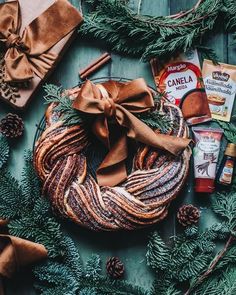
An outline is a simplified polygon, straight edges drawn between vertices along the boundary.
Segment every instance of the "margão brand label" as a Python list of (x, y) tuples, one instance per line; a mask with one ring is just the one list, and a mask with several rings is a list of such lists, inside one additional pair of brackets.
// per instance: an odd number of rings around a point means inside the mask
[(177, 105), (179, 105), (182, 98), (186, 93), (194, 89), (199, 88), (203, 88), (202, 77), (197, 51), (196, 50), (192, 51), (188, 51), (187, 53), (179, 55), (177, 58), (173, 59), (167, 64), (161, 65), (155, 58), (151, 63), (154, 76), (155, 82), (159, 91), (165, 92), (169, 100)]
[(219, 65), (215, 65), (209, 60), (204, 60), (203, 67), (203, 77), (209, 105), (211, 112), (213, 118), (224, 121), (230, 121), (232, 111), (235, 97), (236, 87), (236, 66), (220, 63)]

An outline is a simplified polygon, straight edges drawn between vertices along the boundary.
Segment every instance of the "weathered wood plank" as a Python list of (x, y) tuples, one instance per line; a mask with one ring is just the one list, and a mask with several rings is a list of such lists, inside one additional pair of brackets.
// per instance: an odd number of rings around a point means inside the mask
[(197, 1), (195, 0), (186, 0), (172, 1), (170, 0), (169, 4), (170, 8), (170, 14), (175, 14), (181, 11), (184, 11), (190, 9), (195, 5)]
[(170, 11), (169, 0), (156, 1), (150, 0), (143, 0), (141, 6), (141, 14), (146, 15), (156, 16), (160, 16), (169, 15), (170, 13)]
[(234, 40), (231, 34), (229, 34), (227, 40), (227, 50), (228, 54), (227, 58), (228, 56), (227, 62), (230, 64), (232, 64), (236, 65), (236, 54), (235, 39)]

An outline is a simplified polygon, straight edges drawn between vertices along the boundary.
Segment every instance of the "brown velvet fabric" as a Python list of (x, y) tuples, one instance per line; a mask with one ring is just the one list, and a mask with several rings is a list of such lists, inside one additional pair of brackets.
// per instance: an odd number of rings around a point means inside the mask
[(78, 11), (66, 0), (58, 0), (45, 11), (28, 25), (24, 30), (21, 36), (18, 34), (21, 27), (21, 20), (20, 9), (18, 1), (14, 1), (0, 4), (0, 41), (5, 43), (7, 50), (5, 56), (5, 81), (13, 81), (17, 82), (31, 79), (35, 73), (39, 78), (43, 78), (44, 76), (51, 67), (57, 57), (57, 55), (47, 51), (50, 49), (74, 29), (82, 21), (82, 17)]
[(0, 276), (6, 277), (10, 278), (20, 267), (28, 265), (36, 262), (47, 257), (47, 251), (43, 245), (39, 244), (26, 240), (16, 237), (8, 235), (2, 235), (1, 233), (0, 238)]
[[(92, 127), (93, 131), (99, 140), (110, 150), (97, 171), (97, 178), (99, 186), (114, 186), (125, 180), (127, 176), (125, 161), (128, 155), (127, 144), (127, 137), (147, 145), (165, 150), (175, 155), (179, 154), (182, 151), (188, 146), (190, 140), (186, 138), (179, 138), (162, 134), (156, 134), (154, 131), (132, 114), (145, 112), (154, 106), (152, 94), (144, 80), (140, 78), (127, 83), (122, 83), (114, 81), (109, 81), (102, 84), (94, 84), (89, 80), (83, 85), (76, 98), (73, 104), (74, 108), (86, 113), (93, 114), (97, 116)], [(115, 126), (115, 131), (113, 134), (109, 131)]]

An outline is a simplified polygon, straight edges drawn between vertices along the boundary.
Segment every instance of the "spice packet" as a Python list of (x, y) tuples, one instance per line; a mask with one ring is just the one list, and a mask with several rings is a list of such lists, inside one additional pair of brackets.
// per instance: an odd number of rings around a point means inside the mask
[(205, 192), (212, 193), (215, 188), (214, 182), (216, 175), (216, 167), (219, 155), (220, 149), (221, 139), (223, 134), (223, 130), (214, 128), (199, 127), (199, 128), (194, 127), (192, 130), (194, 136), (195, 146), (193, 151), (194, 163), (195, 188), (195, 192)]
[(160, 92), (165, 92), (168, 100), (177, 105), (179, 105), (184, 95), (188, 92), (194, 89), (199, 88), (203, 88), (202, 77), (198, 55), (196, 50), (193, 51), (191, 50), (178, 56), (174, 58), (170, 59), (168, 63), (163, 64), (157, 59), (151, 60), (151, 64), (152, 70), (154, 77), (155, 83), (157, 87)]
[(198, 55), (196, 50), (192, 50), (181, 54), (175, 58), (173, 58), (167, 63), (162, 63), (157, 59), (152, 59), (151, 64), (152, 70), (157, 88), (160, 92), (164, 92), (167, 99), (181, 108), (185, 119), (189, 125), (199, 124), (211, 120), (211, 115), (207, 100), (202, 77)]
[(219, 65), (214, 65), (212, 61), (208, 60), (204, 60), (203, 67), (203, 77), (209, 105), (212, 116), (215, 119), (229, 122), (230, 120), (234, 102), (236, 89), (236, 66), (222, 63), (217, 64)]

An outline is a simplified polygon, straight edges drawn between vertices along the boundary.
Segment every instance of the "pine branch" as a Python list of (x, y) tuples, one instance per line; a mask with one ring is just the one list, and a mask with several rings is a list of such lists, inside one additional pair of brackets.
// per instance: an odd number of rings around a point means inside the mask
[(212, 198), (212, 208), (214, 212), (220, 216), (220, 217), (225, 219), (228, 225), (231, 229), (233, 229), (236, 221), (236, 193), (234, 189), (231, 190), (233, 191), (226, 192), (228, 191), (219, 192), (214, 194)]
[(234, 237), (232, 236), (230, 236), (226, 243), (224, 247), (219, 253), (213, 260), (210, 264), (207, 270), (195, 281), (185, 293), (184, 295), (188, 295), (192, 294), (192, 292), (196, 287), (197, 286), (203, 282), (214, 270), (217, 264), (225, 254), (228, 250), (229, 247), (234, 239)]
[(9, 154), (10, 150), (9, 145), (7, 140), (4, 136), (0, 135), (0, 169), (5, 165), (9, 157)]
[(234, 255), (232, 255), (232, 249), (235, 250), (234, 248), (230, 249), (231, 246), (234, 240), (234, 233), (235, 235), (234, 229), (236, 225), (235, 221), (236, 219), (236, 207), (235, 203), (236, 199), (236, 195), (235, 191), (225, 192), (217, 193), (212, 196), (212, 208), (214, 212), (227, 220), (227, 224), (228, 230), (226, 230), (227, 234), (231, 228), (231, 233), (228, 238), (222, 250), (218, 253), (216, 255), (209, 265), (205, 272), (204, 272), (195, 280), (191, 283), (189, 288), (184, 295), (192, 294), (193, 290), (194, 290), (215, 271), (226, 267), (235, 260)]
[(97, 292), (95, 288), (92, 288), (88, 287), (87, 289), (87, 287), (83, 289), (79, 292), (79, 295), (99, 295)]
[(236, 144), (236, 125), (233, 123), (220, 121), (216, 121), (221, 127), (224, 131), (224, 134), (226, 138), (229, 142), (234, 143)]
[(222, 270), (219, 274), (215, 275), (211, 275), (212, 278), (207, 280), (201, 284), (199, 288), (191, 293), (194, 295), (216, 295), (221, 294), (234, 295), (235, 293), (235, 281), (236, 271), (235, 267), (230, 267)]
[(63, 254), (63, 260), (65, 265), (70, 268), (71, 271), (75, 276), (80, 283), (84, 270), (83, 272), (83, 267), (81, 257), (78, 249), (73, 241), (70, 237), (64, 235), (64, 237), (61, 243), (60, 244), (61, 250), (61, 254)]
[(85, 17), (85, 21), (80, 29), (83, 35), (105, 41), (112, 49), (119, 52), (142, 57), (143, 60), (148, 60), (153, 57), (157, 56), (162, 59), (181, 51), (185, 51), (194, 46), (200, 44), (203, 36), (213, 29), (219, 18), (224, 10), (224, 6), (221, 0), (211, 0), (199, 1), (194, 8), (186, 12), (182, 12), (174, 16), (160, 17), (143, 16), (139, 14), (135, 14), (132, 10), (128, 8), (127, 4), (120, 0), (105, 0), (101, 1), (92, 1), (96, 10)]
[(55, 107), (55, 111), (57, 111), (62, 117), (64, 124), (68, 126), (71, 125), (81, 124), (85, 115), (78, 111), (72, 107), (72, 100), (67, 96), (63, 94), (63, 90), (62, 88), (52, 84), (46, 84), (44, 87), (46, 94), (44, 97), (46, 103), (54, 103), (58, 106)]
[(24, 206), (22, 202), (22, 191), (20, 186), (18, 182), (6, 169), (2, 169), (0, 172), (0, 217), (5, 219), (14, 218), (20, 216), (24, 210)]
[(101, 260), (99, 256), (97, 255), (92, 255), (88, 261), (87, 261), (85, 269), (86, 272), (86, 276), (89, 277), (96, 278), (99, 274), (100, 276), (101, 268)]
[(27, 151), (24, 156), (25, 160), (25, 165), (23, 169), (22, 176), (21, 186), (22, 188), (22, 192), (27, 203), (26, 205), (30, 203), (34, 204), (34, 201), (37, 201), (41, 196), (41, 183), (39, 179), (36, 174), (35, 170), (32, 164), (33, 158), (32, 160), (32, 155), (31, 151)]
[[(172, 248), (167, 247), (158, 234), (154, 233), (148, 245), (147, 260), (147, 264), (153, 268), (157, 274), (157, 279), (153, 287), (154, 290), (159, 290), (160, 294), (166, 294), (169, 287), (172, 285), (171, 292), (178, 294), (179, 291), (176, 285), (186, 281), (191, 280), (199, 275), (208, 265), (212, 258), (212, 253), (216, 246), (213, 242), (217, 237), (216, 227), (209, 228), (211, 229), (202, 233), (197, 232), (195, 227), (190, 230), (186, 231), (184, 235), (177, 236), (174, 240), (174, 244)], [(221, 230), (218, 226), (217, 230)]]
[[(236, 260), (236, 249), (234, 240), (232, 240), (231, 245), (230, 244), (227, 250), (218, 262), (215, 266), (215, 270), (214, 271), (222, 272), (225, 269), (230, 267), (231, 266), (235, 266)], [(229, 236), (232, 237), (232, 236), (233, 235)]]
[(34, 286), (43, 293), (40, 294), (63, 294), (61, 295), (67, 294), (71, 294), (75, 295), (78, 290), (80, 286), (78, 281), (76, 277), (71, 272), (70, 268), (61, 263), (50, 261), (40, 266), (35, 267), (34, 272), (35, 277), (42, 283)]
[(218, 56), (217, 56), (215, 51), (211, 48), (201, 45), (197, 45), (196, 48), (201, 54), (202, 59), (207, 59), (211, 60), (214, 64), (218, 64), (219, 60)]
[(145, 291), (140, 287), (138, 287), (125, 281), (114, 281), (107, 278), (101, 276), (97, 276), (97, 277), (93, 279), (90, 277), (85, 276), (81, 281), (81, 289), (85, 288), (92, 287), (96, 290), (98, 294), (107, 295), (148, 295), (146, 291)]
[(141, 288), (131, 285), (124, 281), (120, 282), (114, 282), (100, 275), (101, 268), (100, 265), (101, 260), (99, 256), (93, 255), (87, 263), (86, 268), (83, 268), (80, 256), (77, 248), (72, 240), (62, 232), (60, 225), (51, 212), (50, 205), (46, 199), (41, 196), (39, 188), (40, 184), (32, 166), (32, 154), (26, 153), (26, 163), (23, 174), (22, 185), (15, 179), (4, 169), (0, 170), (0, 216), (9, 219), (8, 229), (10, 234), (31, 240), (44, 245), (48, 251), (48, 259), (44, 262), (34, 268), (33, 271), (36, 281), (35, 286), (43, 295), (62, 295), (66, 294), (77, 295), (79, 291), (82, 294), (87, 291), (92, 295), (96, 294), (113, 295), (144, 295), (145, 293)]
[(235, 257), (234, 252), (236, 249), (231, 246), (234, 241), (235, 232), (234, 231), (236, 224), (235, 222), (236, 218), (236, 206), (235, 208), (236, 195), (235, 191), (225, 192), (218, 193), (212, 196), (212, 208), (215, 213), (226, 219), (227, 223), (227, 228), (229, 228), (225, 230), (226, 235), (228, 235), (228, 238), (222, 250), (218, 253), (216, 255), (210, 263), (208, 267), (196, 280), (192, 281), (189, 288), (184, 295), (192, 294), (193, 290), (194, 290), (215, 271), (220, 270), (225, 268), (235, 261)]
[(171, 281), (171, 280), (165, 283), (164, 284), (162, 279), (154, 281), (154, 283), (152, 287), (149, 295), (181, 295), (182, 293), (181, 291), (177, 289), (176, 285), (172, 282)]
[(227, 31), (232, 33), (236, 33), (236, 9), (235, 0), (223, 0), (224, 5), (225, 9), (226, 16), (225, 21), (225, 26)]
[[(153, 268), (156, 273), (156, 279), (150, 294), (172, 294), (183, 294), (181, 287), (183, 283), (189, 283), (189, 288), (185, 291), (185, 295), (194, 294), (194, 295), (229, 294), (227, 293), (218, 293), (218, 283), (222, 277), (221, 273), (228, 269), (235, 269), (236, 255), (235, 239), (236, 217), (236, 194), (233, 188), (231, 191), (217, 193), (212, 196), (212, 210), (224, 220), (220, 223), (217, 223), (201, 233), (196, 226), (186, 229), (182, 235), (175, 236), (173, 240), (173, 246), (168, 248), (157, 233), (154, 233), (149, 242), (147, 256), (147, 263)], [(230, 271), (229, 278), (226, 271), (224, 279), (224, 284), (221, 280), (221, 288), (227, 290), (226, 285), (230, 290), (234, 290), (235, 286), (231, 279)], [(219, 252), (215, 254), (217, 244), (217, 240), (224, 241), (224, 246)]]
[[(82, 266), (79, 253), (72, 240), (68, 237), (64, 236), (59, 224), (53, 216), (48, 201), (44, 198), (42, 198), (40, 193), (41, 189), (39, 180), (35, 173), (32, 163), (32, 155), (28, 153), (26, 156), (26, 164), (23, 172), (22, 183), (21, 185), (8, 173), (4, 170), (0, 170), (0, 216), (6, 218), (10, 219), (8, 226), (9, 232), (10, 234), (31, 240), (42, 244), (47, 248), (48, 252), (49, 258), (59, 258), (70, 271), (71, 275), (75, 277), (77, 286), (82, 275)], [(67, 287), (72, 290), (74, 286), (70, 285)], [(45, 268), (43, 273), (47, 275)]]
[(172, 129), (174, 124), (171, 120), (169, 116), (160, 112), (156, 111), (149, 111), (151, 112), (147, 112), (140, 114), (136, 114), (137, 118), (138, 118), (144, 123), (152, 129), (154, 130), (158, 130), (161, 132), (166, 133)]
[(170, 251), (169, 249), (163, 241), (160, 236), (157, 232), (154, 232), (151, 237), (148, 244), (147, 249), (146, 257), (147, 259), (147, 265), (149, 266), (156, 271), (163, 271), (167, 268), (169, 267), (170, 257)]

